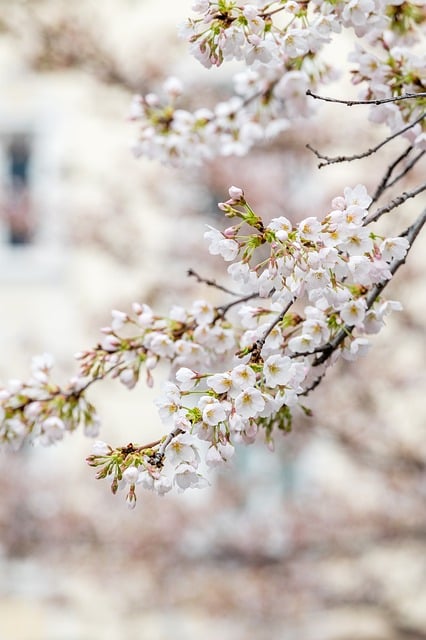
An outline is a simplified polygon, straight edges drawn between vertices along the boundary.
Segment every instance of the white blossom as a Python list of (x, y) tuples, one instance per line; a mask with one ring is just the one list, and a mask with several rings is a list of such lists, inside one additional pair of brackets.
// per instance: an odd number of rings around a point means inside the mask
[(235, 397), (235, 407), (238, 414), (244, 418), (249, 418), (254, 417), (260, 413), (265, 407), (265, 401), (260, 391), (253, 387), (248, 387)]

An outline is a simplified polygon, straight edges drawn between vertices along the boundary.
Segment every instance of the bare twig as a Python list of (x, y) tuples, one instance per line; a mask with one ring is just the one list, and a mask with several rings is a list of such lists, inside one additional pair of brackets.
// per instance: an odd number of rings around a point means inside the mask
[(84, 385), (84, 386), (79, 389), (74, 391), (64, 392), (64, 396), (69, 397), (78, 397), (83, 393), (93, 384), (98, 381), (105, 379), (108, 375), (119, 367), (123, 363), (119, 362), (107, 369), (101, 374), (89, 379)]
[(407, 149), (401, 154), (397, 158), (393, 163), (389, 165), (386, 172), (376, 190), (372, 198), (372, 201), (369, 207), (378, 200), (381, 194), (390, 186), (388, 183), (391, 175), (398, 164), (409, 155), (414, 146), (409, 145)]
[(151, 442), (144, 445), (138, 446), (136, 450), (139, 452), (149, 449), (151, 449), (161, 444), (162, 440), (163, 439), (158, 439), (156, 440)]
[(269, 11), (265, 11), (259, 14), (263, 18), (268, 18), (277, 13), (281, 12), (281, 11), (286, 8), (284, 6), (277, 8), (268, 12)]
[(146, 444), (135, 447), (132, 444), (127, 446), (132, 448), (132, 452), (135, 451), (139, 452), (148, 451), (158, 447), (158, 449), (151, 454), (149, 461), (152, 465), (161, 466), (163, 462), (165, 451), (167, 447), (172, 441), (177, 436), (184, 432), (181, 428), (177, 427), (162, 438), (151, 442)]
[(359, 159), (362, 159), (375, 153), (386, 144), (404, 133), (426, 118), (426, 112), (423, 112), (416, 120), (394, 133), (388, 136), (377, 145), (361, 153), (350, 156), (342, 156), (330, 157), (322, 154), (308, 143), (305, 147), (314, 153), (317, 158), (325, 161), (318, 164), (318, 169), (335, 163), (348, 162)]
[(299, 394), (298, 393), (298, 397), (306, 396), (318, 386), (322, 381), (326, 374), (326, 370), (324, 370), (304, 391)]
[(199, 283), (202, 283), (215, 288), (224, 292), (230, 295), (238, 297), (238, 299), (226, 304), (216, 307), (216, 316), (213, 322), (216, 322), (219, 318), (223, 318), (226, 314), (232, 307), (260, 296), (256, 293), (254, 293), (243, 296), (240, 294), (230, 290), (223, 286), (216, 283), (216, 281), (208, 279), (202, 277), (198, 274), (191, 268), (187, 270), (187, 275), (190, 276), (195, 277)]
[(359, 100), (348, 100), (340, 99), (329, 97), (322, 96), (315, 94), (309, 89), (306, 91), (306, 95), (318, 100), (335, 103), (343, 104), (349, 107), (359, 105), (379, 105), (409, 99), (414, 99), (424, 97), (426, 97), (426, 92), (412, 93), (403, 94), (399, 96), (390, 97), (381, 99)]
[(386, 188), (390, 188), (391, 187), (408, 173), (422, 157), (426, 154), (426, 153), (425, 149), (418, 154), (413, 158), (411, 162), (407, 164), (403, 171), (399, 174), (390, 182), (388, 184)]
[(223, 286), (216, 283), (216, 281), (210, 279), (204, 278), (197, 273), (191, 268), (187, 270), (187, 275), (190, 277), (195, 277), (198, 282), (202, 283), (215, 288), (224, 292), (230, 295), (236, 296), (240, 296), (240, 294), (232, 291)]
[(426, 190), (426, 182), (415, 189), (411, 191), (404, 192), (399, 196), (394, 199), (389, 203), (385, 206), (378, 209), (371, 215), (367, 217), (363, 224), (365, 226), (375, 221), (380, 218), (383, 214), (387, 213), (396, 208), (402, 204), (409, 199), (415, 197), (421, 192)]
[(223, 318), (229, 310), (231, 308), (237, 305), (255, 298), (259, 297), (259, 293), (252, 293), (231, 302), (227, 304), (216, 307), (216, 316), (215, 321), (220, 318)]

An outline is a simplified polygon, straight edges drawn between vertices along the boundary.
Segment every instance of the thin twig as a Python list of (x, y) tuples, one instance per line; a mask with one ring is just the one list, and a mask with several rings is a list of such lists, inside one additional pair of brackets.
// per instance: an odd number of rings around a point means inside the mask
[(274, 322), (269, 326), (264, 335), (258, 342), (257, 344), (262, 348), (267, 338), (276, 326), (282, 321), (289, 310), (293, 303), (293, 300), (288, 303), (288, 304), (281, 312)]
[(74, 391), (64, 392), (64, 396), (69, 397), (73, 397), (73, 396), (77, 397), (86, 391), (90, 386), (96, 382), (104, 379), (112, 372), (120, 366), (123, 362), (118, 362), (107, 369), (101, 374), (89, 379), (84, 386), (79, 389)]
[(297, 397), (306, 396), (318, 386), (322, 381), (326, 374), (327, 369), (326, 371), (325, 369), (304, 391), (297, 395), (299, 396)]
[(403, 171), (399, 174), (389, 183), (388, 182), (387, 188), (389, 188), (393, 186), (410, 171), (417, 162), (426, 154), (426, 150), (423, 150), (409, 163), (406, 166)]
[(276, 326), (282, 321), (292, 305), (294, 301), (292, 299), (287, 305), (281, 312), (273, 322), (269, 326), (262, 337), (254, 343), (251, 349), (251, 360), (256, 361), (260, 358), (260, 354), (263, 347), (267, 338)]
[(388, 136), (377, 145), (361, 153), (350, 156), (342, 156), (330, 157), (322, 154), (308, 143), (305, 147), (314, 153), (317, 158), (325, 161), (318, 164), (319, 169), (325, 166), (332, 164), (344, 162), (348, 162), (359, 159), (362, 159), (375, 153), (386, 144), (404, 133), (426, 118), (426, 112), (423, 112), (416, 120), (394, 133)]
[[(352, 332), (355, 326), (351, 325), (345, 325), (336, 335), (333, 340), (319, 348), (315, 349), (312, 353), (321, 352), (320, 356), (316, 357), (311, 366), (318, 366), (326, 362), (331, 355), (340, 345)], [(402, 233), (399, 237), (406, 237), (410, 243), (405, 257), (396, 261), (390, 266), (390, 271), (393, 276), (399, 268), (405, 263), (408, 253), (412, 247), (415, 240), (420, 231), (426, 222), (426, 208), (415, 222)], [(371, 290), (369, 294), (366, 298), (366, 309), (369, 310), (375, 301), (390, 281), (390, 279), (376, 285)]]
[(380, 196), (389, 186), (388, 181), (391, 175), (396, 167), (401, 161), (407, 157), (413, 148), (410, 144), (407, 149), (401, 154), (397, 158), (387, 169), (387, 170), (376, 190), (372, 198), (372, 202), (370, 203), (369, 207), (378, 200)]
[(163, 439), (158, 439), (156, 440), (151, 442), (137, 447), (137, 451), (141, 452), (142, 451), (149, 449), (151, 449), (161, 444), (162, 440)]
[(216, 307), (216, 316), (215, 321), (220, 318), (223, 318), (229, 310), (231, 308), (237, 305), (255, 298), (259, 298), (259, 293), (252, 293), (231, 302), (227, 304)]
[(380, 99), (360, 100), (350, 100), (338, 99), (330, 97), (321, 96), (313, 93), (309, 88), (306, 92), (306, 95), (318, 100), (335, 103), (343, 104), (349, 107), (359, 105), (379, 105), (409, 99), (413, 99), (421, 97), (426, 97), (426, 92), (412, 93), (403, 94), (399, 96), (392, 97)]
[(415, 197), (421, 192), (426, 190), (426, 182), (415, 189), (411, 191), (404, 192), (399, 196), (392, 200), (391, 202), (375, 211), (372, 215), (367, 217), (363, 224), (365, 226), (375, 221), (380, 218), (383, 214), (387, 213), (396, 208), (402, 204), (409, 199)]
[(197, 273), (191, 268), (187, 270), (187, 275), (190, 277), (195, 277), (198, 282), (202, 283), (215, 288), (224, 292), (230, 295), (236, 296), (240, 296), (240, 294), (232, 291), (225, 287), (216, 283), (216, 281), (210, 279), (204, 278)]
[(275, 14), (280, 12), (286, 8), (286, 7), (283, 6), (275, 9), (268, 12), (266, 11), (259, 14), (261, 18), (268, 18)]

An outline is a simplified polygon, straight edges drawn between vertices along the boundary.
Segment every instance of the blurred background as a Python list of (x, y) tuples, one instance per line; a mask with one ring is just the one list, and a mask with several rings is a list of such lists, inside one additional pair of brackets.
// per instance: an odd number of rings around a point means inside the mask
[[(84, 461), (92, 442), (77, 433), (52, 448), (28, 448), (16, 454), (0, 455), (0, 640), (211, 640), (413, 640), (426, 638), (426, 438), (425, 368), (426, 258), (424, 238), (419, 238), (406, 264), (387, 291), (387, 297), (402, 300), (404, 311), (391, 317), (369, 354), (355, 364), (341, 363), (309, 398), (313, 418), (296, 416), (293, 433), (277, 440), (274, 454), (262, 442), (240, 451), (231, 467), (215, 474), (210, 489), (161, 498), (141, 492), (136, 510), (129, 512), (121, 496), (111, 497), (107, 483), (97, 482)], [(55, 355), (57, 379), (64, 381), (77, 371), (74, 353), (99, 341), (99, 327), (109, 324), (111, 308), (126, 310), (133, 301), (147, 302), (160, 311), (198, 296), (218, 300), (217, 294), (185, 277), (189, 266), (207, 277), (220, 278), (221, 261), (208, 256), (200, 239), (206, 224), (222, 225), (216, 203), (225, 199), (231, 183), (243, 187), (249, 200), (265, 219), (282, 214), (294, 220), (325, 213), (330, 201), (345, 186), (363, 182), (373, 192), (399, 145), (363, 163), (318, 169), (306, 142), (328, 153), (351, 153), (365, 149), (387, 131), (368, 124), (366, 111), (325, 104), (314, 118), (271, 144), (254, 149), (247, 158), (223, 158), (198, 169), (174, 170), (132, 156), (130, 149), (138, 125), (127, 121), (132, 94), (156, 90), (168, 75), (179, 75), (187, 85), (189, 98), (201, 95), (207, 104), (230, 91), (230, 71), (202, 70), (177, 39), (176, 24), (190, 14), (190, 0), (159, 3), (154, 0), (0, 0), (0, 379), (26, 378), (31, 356), (47, 350)], [(104, 423), (101, 438), (115, 445), (163, 435), (152, 401), (158, 391), (139, 386), (133, 393), (111, 382), (91, 391)], [(394, 236), (405, 228), (424, 204), (418, 199), (393, 212), (380, 227)], [(327, 93), (355, 98), (356, 90), (340, 82)], [(424, 164), (409, 179), (418, 185)], [(341, 41), (338, 54), (344, 56), (350, 44)], [(390, 198), (410, 185), (408, 180)]]

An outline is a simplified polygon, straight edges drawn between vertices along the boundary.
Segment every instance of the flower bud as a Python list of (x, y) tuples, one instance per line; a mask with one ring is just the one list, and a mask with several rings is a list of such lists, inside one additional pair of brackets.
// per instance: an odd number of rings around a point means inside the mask
[(234, 201), (244, 200), (244, 193), (242, 189), (238, 187), (232, 185), (229, 189), (229, 194), (231, 199), (236, 200)]
[(138, 480), (139, 476), (139, 472), (138, 468), (132, 465), (132, 466), (127, 467), (123, 473), (123, 478), (126, 482), (127, 484), (132, 485), (136, 484)]
[(236, 236), (237, 230), (235, 226), (233, 226), (226, 228), (223, 232), (223, 234), (226, 238), (231, 239), (232, 239)]
[(111, 447), (106, 443), (102, 441), (98, 440), (93, 445), (92, 450), (92, 454), (96, 456), (108, 456), (112, 451)]

